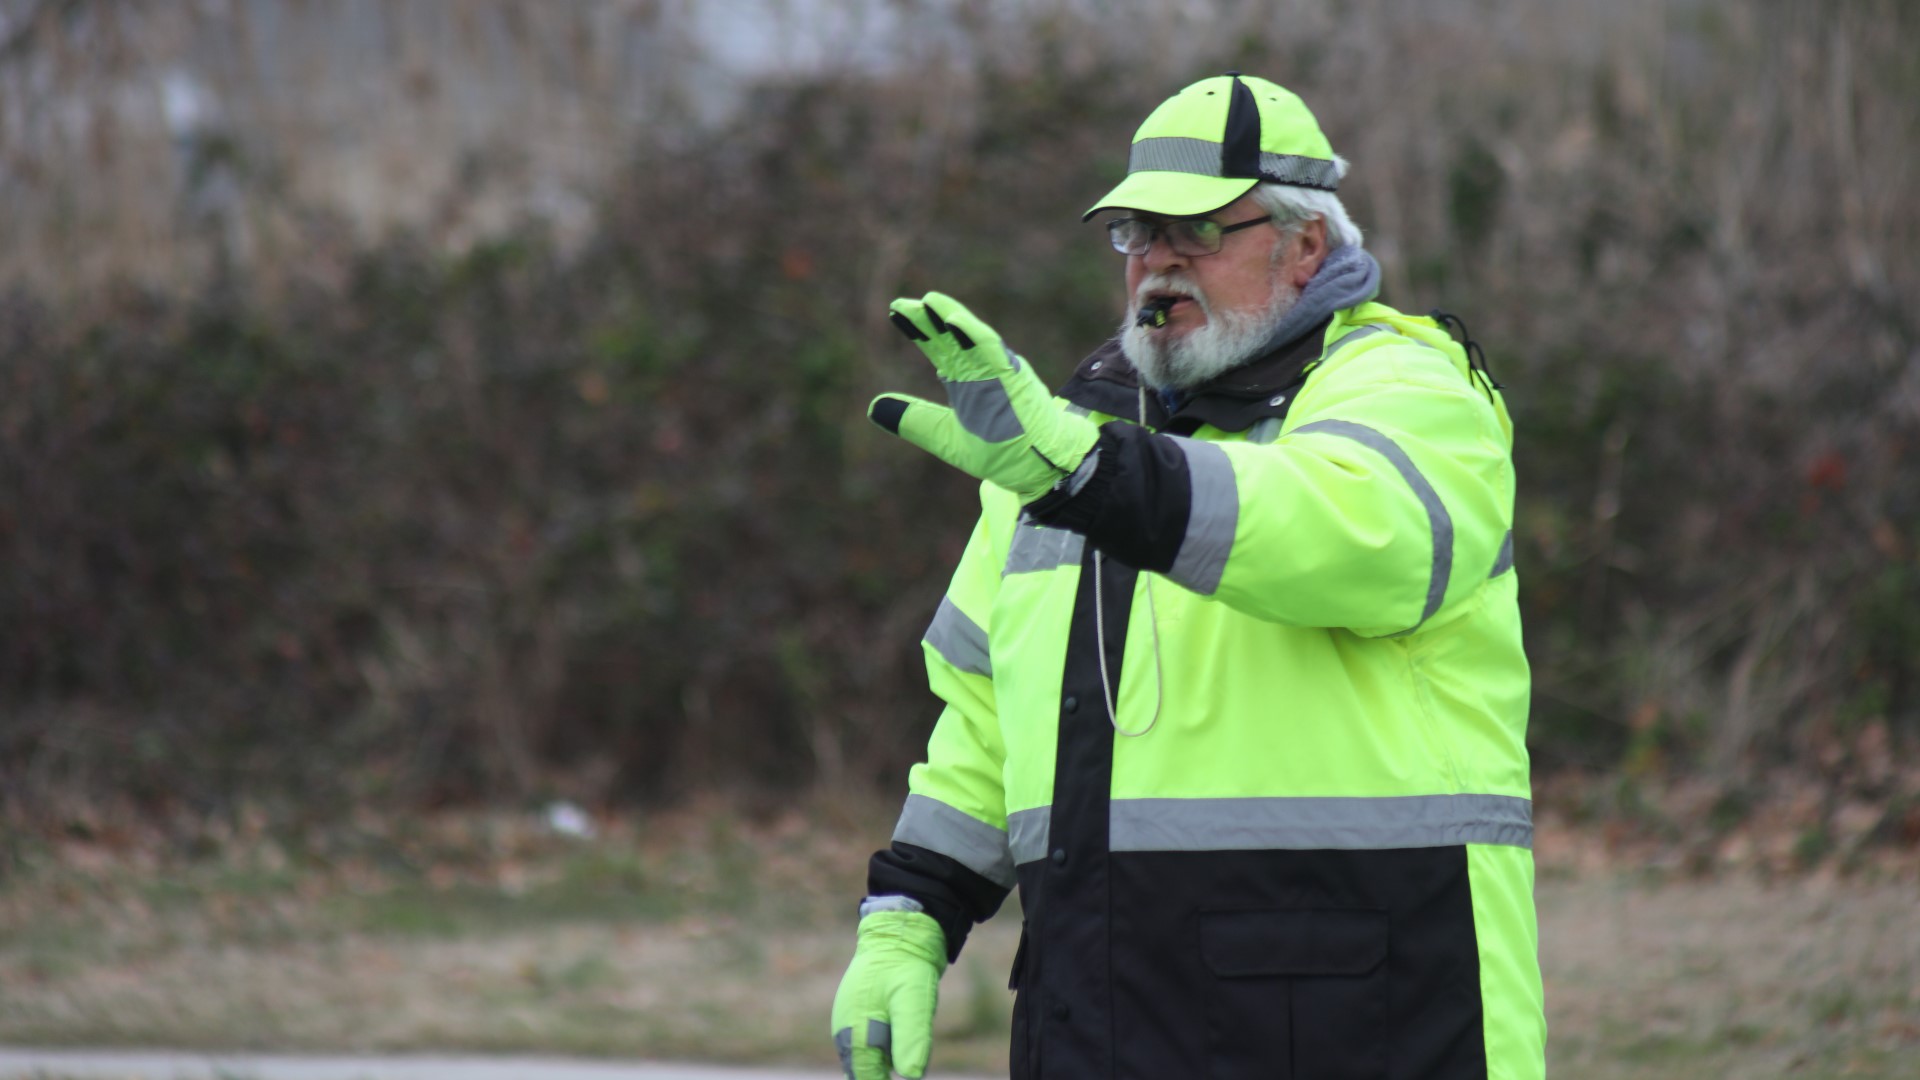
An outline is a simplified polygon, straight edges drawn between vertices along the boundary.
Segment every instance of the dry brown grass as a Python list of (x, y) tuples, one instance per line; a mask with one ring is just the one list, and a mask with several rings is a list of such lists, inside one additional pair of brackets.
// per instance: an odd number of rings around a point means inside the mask
[(1920, 1054), (1920, 917), (1913, 884), (1846, 882), (1827, 876), (1763, 885), (1750, 877), (1657, 884), (1626, 874), (1549, 880), (1539, 890), (1552, 1059), (1560, 1075), (1586, 1078), (1824, 1076), (1913, 1077)]
[[(670, 818), (603, 818), (595, 840), (555, 837), (532, 815), (446, 816), (382, 831), (365, 822), (359, 836), (291, 855), (287, 842), (237, 834), (189, 858), (69, 841), (40, 845), (0, 891), (0, 1042), (315, 1051), (499, 1051), (832, 1065), (824, 1015), (850, 948), (851, 907), (869, 847), (884, 840), (890, 808), (817, 802), (756, 822), (714, 803)], [(1689, 861), (1616, 829), (1568, 827), (1548, 818), (1539, 837), (1540, 907), (1554, 1073), (1580, 1077), (1821, 1076), (1906, 1077), (1920, 1051), (1920, 877), (1910, 857), (1886, 858), (1845, 877), (1831, 859), (1805, 874), (1684, 873)], [(1003, 988), (1018, 922), (1005, 917), (982, 928), (944, 984), (937, 1061), (962, 1072), (1003, 1069), (1009, 997)]]

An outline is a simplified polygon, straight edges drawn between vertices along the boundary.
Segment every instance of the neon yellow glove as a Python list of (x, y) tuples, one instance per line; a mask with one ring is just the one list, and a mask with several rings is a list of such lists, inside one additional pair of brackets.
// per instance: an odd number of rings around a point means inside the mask
[(933, 918), (915, 910), (879, 910), (863, 915), (858, 925), (856, 950), (832, 1003), (831, 1028), (847, 1080), (888, 1080), (895, 1068), (904, 1077), (919, 1078), (925, 1074), (931, 1050), (933, 1020), (938, 998), (938, 982), (947, 965), (945, 934)]
[(874, 422), (977, 478), (988, 480), (1031, 503), (1076, 471), (1099, 438), (1099, 429), (1090, 419), (1063, 411), (1030, 365), (1004, 345), (998, 333), (952, 298), (933, 291), (920, 300), (897, 299), (890, 306), (890, 320), (925, 353), (945, 383), (951, 408), (902, 394), (882, 394), (869, 405), (868, 416)]

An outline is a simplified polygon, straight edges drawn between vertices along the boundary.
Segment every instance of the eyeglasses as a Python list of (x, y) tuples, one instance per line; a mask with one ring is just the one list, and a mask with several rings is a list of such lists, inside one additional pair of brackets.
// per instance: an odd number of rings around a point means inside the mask
[(1125, 255), (1146, 255), (1157, 237), (1164, 234), (1173, 253), (1190, 257), (1210, 255), (1219, 252), (1226, 234), (1265, 223), (1272, 219), (1269, 215), (1229, 225), (1204, 218), (1183, 218), (1160, 222), (1134, 218), (1115, 219), (1107, 223), (1111, 243), (1115, 250)]

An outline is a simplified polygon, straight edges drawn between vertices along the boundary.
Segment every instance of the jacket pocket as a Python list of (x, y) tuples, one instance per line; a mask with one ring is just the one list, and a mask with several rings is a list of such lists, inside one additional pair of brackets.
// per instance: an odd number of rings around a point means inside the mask
[(1387, 1049), (1394, 1034), (1387, 1030), (1389, 925), (1384, 910), (1319, 908), (1201, 912), (1199, 926), (1200, 957), (1212, 976), (1207, 988), (1208, 1078), (1224, 1080), (1379, 1080), (1387, 1075)]

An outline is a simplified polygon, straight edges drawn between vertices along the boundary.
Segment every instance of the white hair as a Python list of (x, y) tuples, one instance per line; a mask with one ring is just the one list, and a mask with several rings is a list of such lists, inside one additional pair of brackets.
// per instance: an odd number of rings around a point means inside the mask
[[(1264, 181), (1257, 184), (1251, 193), (1260, 207), (1271, 214), (1280, 225), (1319, 219), (1325, 222), (1329, 247), (1362, 246), (1364, 238), (1361, 230), (1352, 220), (1334, 192)], [(1348, 161), (1336, 154), (1334, 158), (1337, 178), (1344, 177), (1349, 169)]]

